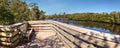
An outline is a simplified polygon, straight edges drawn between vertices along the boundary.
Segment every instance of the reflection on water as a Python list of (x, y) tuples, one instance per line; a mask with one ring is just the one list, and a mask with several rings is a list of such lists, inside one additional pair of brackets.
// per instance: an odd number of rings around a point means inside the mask
[(120, 25), (112, 24), (104, 23), (96, 22), (84, 21), (80, 21), (66, 20), (55, 20), (58, 21), (63, 22), (68, 24), (77, 26), (90, 29), (102, 32), (106, 32), (107, 33), (120, 35)]

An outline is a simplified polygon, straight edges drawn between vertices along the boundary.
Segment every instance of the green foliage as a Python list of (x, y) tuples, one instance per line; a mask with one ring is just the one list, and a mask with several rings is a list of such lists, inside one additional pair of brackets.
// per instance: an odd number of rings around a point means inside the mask
[(45, 20), (45, 12), (41, 10), (39, 13), (39, 19), (43, 20), (44, 18)]
[(35, 5), (35, 7), (34, 5), (31, 11), (31, 15), (32, 13), (30, 20), (38, 20), (45, 19), (45, 12), (41, 10), (41, 12), (38, 7), (38, 6)]
[(47, 18), (66, 18), (72, 20), (77, 20), (90, 21), (95, 21), (100, 22), (113, 23), (120, 24), (120, 12), (112, 12), (108, 14), (109, 13), (102, 12), (104, 13), (77, 13), (71, 14), (67, 15), (69, 14), (65, 14), (59, 15), (61, 14), (56, 15), (58, 14), (52, 15), (51, 15)]
[(1, 0), (0, 3), (1, 1), (0, 6), (0, 24), (2, 25), (6, 24), (6, 25), (11, 24), (15, 21), (13, 21), (14, 18), (13, 13), (12, 15), (8, 8), (6, 8), (7, 4), (7, 2), (6, 4), (7, 0)]
[[(24, 21), (32, 20), (36, 20), (45, 19), (45, 12), (44, 11), (40, 11), (38, 7), (39, 6), (34, 5), (36, 4), (30, 6), (30, 8), (29, 7), (25, 1), (23, 0), (0, 0), (0, 25), (11, 24)], [(33, 9), (30, 9), (31, 7)]]
[[(8, 10), (1, 6), (0, 7), (0, 13), (1, 11), (0, 16), (0, 24), (4, 25), (3, 24), (9, 25), (7, 24), (12, 24), (13, 23), (13, 19), (14, 17)], [(7, 14), (7, 15), (6, 16), (6, 14)]]

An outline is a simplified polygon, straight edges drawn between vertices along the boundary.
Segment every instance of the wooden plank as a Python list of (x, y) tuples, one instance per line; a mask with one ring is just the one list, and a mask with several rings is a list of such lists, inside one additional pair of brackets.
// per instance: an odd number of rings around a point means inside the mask
[(55, 29), (61, 34), (67, 38), (72, 42), (76, 41), (75, 40), (75, 38), (71, 35), (65, 32), (59, 28), (54, 26)]
[[(13, 31), (18, 27), (22, 25), (27, 25), (27, 22), (20, 22), (22, 23), (18, 23), (11, 25), (0, 27), (0, 31), (8, 32)], [(25, 28), (28, 26), (24, 27)]]
[(15, 29), (11, 29), (11, 25), (2, 25), (4, 26), (0, 26), (0, 32), (7, 31), (13, 31)]
[(0, 28), (0, 31), (3, 31), (1, 32), (6, 31), (12, 31), (15, 30), (10, 28), (10, 27), (2, 27), (4, 28)]
[(20, 39), (17, 39), (14, 43), (10, 42), (12, 43), (4, 42), (0, 42), (0, 44), (7, 46), (16, 46), (20, 41)]
[(57, 33), (64, 43), (65, 45), (66, 43), (67, 48), (77, 48), (72, 42), (68, 40), (62, 35), (58, 32)]
[(29, 32), (28, 30), (28, 35), (26, 36), (30, 36), (32, 34), (33, 30), (32, 28)]
[(9, 26), (12, 28), (18, 27), (24, 24), (27, 24), (24, 22), (19, 22), (21, 23), (17, 23)]
[[(82, 41), (75, 38), (74, 39), (72, 42), (73, 42), (77, 45), (85, 48), (87, 48), (88, 45), (90, 47), (88, 48), (92, 47), (90, 48), (95, 48), (95, 46), (93, 46), (93, 45)], [(62, 26), (56, 25), (58, 26), (71, 34), (75, 36), (79, 35), (79, 32), (75, 32), (74, 30), (71, 30)], [(71, 38), (69, 35), (68, 38)], [(85, 47), (85, 46), (86, 46), (87, 47)]]
[[(61, 41), (64, 43), (65, 48), (72, 48), (68, 45), (67, 45), (65, 41)], [(60, 39), (62, 38), (58, 35), (57, 35), (59, 39), (63, 40), (64, 39)]]
[(38, 24), (49, 24), (49, 22), (47, 21), (29, 21), (27, 22), (31, 25)]
[(35, 32), (53, 32), (53, 30), (35, 30)]
[(45, 24), (41, 25), (43, 24), (39, 24), (37, 25), (31, 25), (32, 27), (36, 26), (41, 27), (45, 27), (46, 26), (51, 27), (53, 25), (51, 24)]
[(33, 30), (51, 30), (53, 28), (51, 27), (31, 27), (35, 29)]
[(19, 35), (15, 36), (14, 38), (12, 38), (0, 37), (0, 41), (5, 42), (13, 42), (19, 38)]
[(55, 25), (63, 29), (71, 34), (76, 35), (79, 33), (77, 32), (73, 32), (75, 31), (71, 29), (71, 30), (63, 26), (56, 24)]
[(25, 37), (24, 41), (25, 40), (29, 41), (27, 42), (31, 41), (31, 37), (33, 32), (33, 29), (30, 29), (32, 30), (28, 30), (25, 34), (23, 34)]
[[(119, 43), (115, 43), (110, 41), (107, 41), (93, 37), (94, 36), (91, 36), (80, 34), (79, 37), (80, 38), (89, 42), (96, 45), (106, 48), (111, 48), (120, 47), (120, 44)], [(116, 47), (116, 45), (117, 45), (117, 46)]]
[(26, 24), (22, 24), (24, 25), (19, 26), (21, 32), (26, 32), (28, 29), (28, 25)]
[(93, 45), (82, 41), (76, 38), (62, 30), (60, 28), (54, 27), (59, 33), (66, 37), (66, 39), (70, 40), (70, 42), (72, 42), (76, 45), (80, 47), (88, 48), (87, 46), (89, 46), (89, 48), (94, 48), (95, 48)]
[(12, 32), (14, 33), (8, 32), (0, 32), (0, 36), (7, 37), (12, 37), (19, 33), (20, 32)]

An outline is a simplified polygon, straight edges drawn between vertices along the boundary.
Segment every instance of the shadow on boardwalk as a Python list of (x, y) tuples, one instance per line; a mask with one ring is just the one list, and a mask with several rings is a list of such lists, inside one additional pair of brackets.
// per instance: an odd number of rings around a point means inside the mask
[(17, 46), (16, 48), (64, 48), (64, 44), (62, 42), (57, 36), (56, 34), (51, 36), (47, 38), (42, 40), (38, 38), (36, 38), (36, 32), (32, 37), (30, 42), (27, 43), (27, 42), (22, 43)]

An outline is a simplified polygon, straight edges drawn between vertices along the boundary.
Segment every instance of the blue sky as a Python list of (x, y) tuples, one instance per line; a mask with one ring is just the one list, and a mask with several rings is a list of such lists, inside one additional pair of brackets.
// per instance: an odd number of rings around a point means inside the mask
[(94, 13), (99, 12), (97, 13), (105, 12), (109, 12), (107, 13), (114, 11), (120, 11), (120, 0), (27, 0), (27, 3), (33, 2), (38, 4), (36, 5), (38, 5), (40, 10), (42, 10), (46, 12), (46, 15), (50, 15), (55, 13), (59, 14), (60, 13), (66, 12), (67, 13), (75, 13), (90, 12), (96, 12)]

